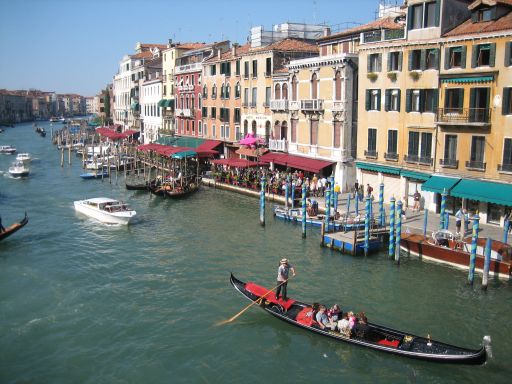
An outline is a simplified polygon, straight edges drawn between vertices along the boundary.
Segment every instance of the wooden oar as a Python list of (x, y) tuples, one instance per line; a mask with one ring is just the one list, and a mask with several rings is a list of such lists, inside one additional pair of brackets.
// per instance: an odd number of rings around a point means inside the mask
[(291, 277), (290, 277), (286, 280), (282, 282), (273, 288), (269, 290), (263, 295), (247, 306), (238, 313), (229, 319), (227, 320), (222, 321), (216, 324), (217, 326), (226, 324), (231, 322), (238, 318), (241, 315), (247, 310), (254, 305), (258, 303), (261, 303), (261, 299), (265, 298), (267, 296), (272, 292), (274, 291), (283, 284), (288, 281)]

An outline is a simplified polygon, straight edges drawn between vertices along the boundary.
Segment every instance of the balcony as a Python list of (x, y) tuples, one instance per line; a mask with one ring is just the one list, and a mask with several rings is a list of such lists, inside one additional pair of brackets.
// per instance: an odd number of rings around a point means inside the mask
[(360, 40), (361, 44), (372, 43), (381, 41), (385, 41), (401, 39), (405, 38), (405, 33), (404, 29), (383, 29), (379, 30), (367, 32), (360, 33)]
[(485, 171), (486, 169), (486, 164), (485, 162), (477, 161), (466, 161), (466, 168), (469, 170), (481, 171)]
[(460, 125), (462, 124), (478, 126), (490, 125), (491, 113), (491, 108), (439, 108), (437, 115), (437, 122), (446, 125)]
[(345, 102), (341, 101), (333, 101), (332, 104), (332, 111), (336, 111), (336, 112), (340, 111), (344, 111), (346, 109), (345, 106)]
[(256, 108), (257, 104), (254, 100), (253, 102), (250, 103), (250, 107), (252, 108)]
[(269, 150), (274, 151), (288, 152), (288, 141), (284, 139), (281, 140), (271, 139), (269, 141)]
[(364, 156), (369, 159), (377, 159), (378, 155), (378, 152), (375, 150), (364, 150)]
[(384, 156), (385, 160), (392, 161), (398, 162), (399, 157), (398, 153), (384, 153)]
[(497, 166), (498, 172), (511, 173), (512, 173), (512, 164), (501, 164)]
[(300, 102), (298, 101), (289, 101), (289, 110), (292, 111), (298, 111), (300, 108)]
[(459, 164), (459, 161), (455, 159), (447, 158), (440, 158), (439, 161), (440, 166), (444, 168), (448, 168), (457, 169)]
[(404, 161), (408, 163), (418, 164), (423, 165), (432, 166), (433, 164), (433, 158), (431, 157), (426, 157), (415, 155), (411, 155), (407, 154), (405, 155), (404, 156)]
[(309, 112), (317, 112), (325, 110), (323, 105), (324, 101), (323, 99), (308, 99), (306, 100), (301, 100), (300, 103), (300, 108), (302, 111)]
[(176, 116), (186, 117), (190, 117), (193, 116), (194, 112), (194, 109), (176, 109)]
[(288, 111), (288, 100), (284, 99), (279, 99), (281, 100), (270, 100), (270, 109), (273, 111), (284, 111), (284, 112)]
[(188, 91), (193, 91), (194, 89), (194, 85), (180, 85), (176, 86), (176, 89), (181, 92)]

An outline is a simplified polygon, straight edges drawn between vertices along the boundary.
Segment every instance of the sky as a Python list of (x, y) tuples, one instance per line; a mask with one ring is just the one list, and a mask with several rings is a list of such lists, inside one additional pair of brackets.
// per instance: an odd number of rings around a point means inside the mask
[(379, 0), (215, 0), (47, 0), (0, 0), (0, 89), (27, 89), (32, 88), (60, 93), (74, 93), (91, 97), (106, 87), (118, 70), (119, 61), (127, 54), (133, 54), (137, 42), (166, 44), (169, 38), (176, 42), (208, 42), (228, 40), (242, 44), (246, 42), (251, 27), (261, 25), (268, 31), (275, 24), (286, 22), (327, 23), (327, 25), (345, 28), (374, 20)]

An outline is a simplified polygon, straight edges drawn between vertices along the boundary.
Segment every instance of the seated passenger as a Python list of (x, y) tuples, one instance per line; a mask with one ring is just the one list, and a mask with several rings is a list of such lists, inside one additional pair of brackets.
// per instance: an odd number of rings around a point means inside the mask
[(327, 312), (327, 314), (329, 318), (332, 322), (337, 322), (341, 313), (341, 310), (338, 304), (334, 304)]
[(348, 337), (350, 337), (351, 331), (348, 316), (348, 312), (347, 314), (346, 312), (342, 314), (342, 319), (338, 321), (337, 325), (340, 332), (342, 334)]
[(327, 328), (333, 330), (335, 329), (336, 325), (336, 324), (331, 322), (328, 317), (326, 313), (326, 308), (324, 305), (320, 305), (318, 312), (316, 315), (316, 320), (321, 329), (325, 330), (323, 329)]
[(356, 322), (356, 318), (353, 312), (351, 311), (349, 311), (348, 313), (349, 327), (352, 331), (355, 326)]
[(358, 316), (358, 321), (356, 325), (355, 324), (354, 332), (357, 337), (364, 339), (368, 337), (369, 329), (369, 327), (367, 323), (367, 319), (363, 311)]

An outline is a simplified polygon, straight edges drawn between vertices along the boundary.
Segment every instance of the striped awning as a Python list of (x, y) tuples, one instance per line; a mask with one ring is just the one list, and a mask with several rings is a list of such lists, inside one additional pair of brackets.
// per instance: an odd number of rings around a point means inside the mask
[(480, 76), (476, 77), (461, 77), (443, 78), (442, 77), (441, 82), (446, 83), (479, 83), (490, 82), (494, 80), (494, 76)]
[(362, 162), (356, 162), (356, 166), (357, 168), (376, 172), (380, 172), (390, 174), (399, 175), (402, 169), (394, 167), (390, 167), (378, 164)]

